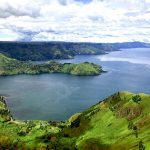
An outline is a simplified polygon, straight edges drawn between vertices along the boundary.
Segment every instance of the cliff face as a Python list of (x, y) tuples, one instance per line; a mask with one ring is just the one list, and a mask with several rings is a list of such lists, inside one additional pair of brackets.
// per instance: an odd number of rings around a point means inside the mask
[(0, 102), (0, 148), (7, 149), (46, 149), (63, 150), (67, 149), (72, 150), (80, 149), (78, 150), (123, 150), (139, 150), (150, 149), (150, 109), (150, 95), (144, 94), (143, 93), (137, 94), (126, 92), (119, 92), (104, 100), (93, 106), (81, 113), (76, 114), (66, 121), (59, 122), (45, 121), (22, 121), (16, 120), (11, 119), (11, 115), (4, 101), (3, 97), (1, 97)]

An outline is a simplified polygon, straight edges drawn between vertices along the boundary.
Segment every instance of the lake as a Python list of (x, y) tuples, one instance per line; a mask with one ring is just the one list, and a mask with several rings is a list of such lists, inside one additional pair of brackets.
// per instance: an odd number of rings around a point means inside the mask
[(96, 63), (102, 65), (103, 69), (109, 72), (97, 76), (93, 76), (85, 77), (75, 76), (63, 74), (54, 74), (32, 75), (20, 75), (14, 76), (0, 77), (0, 94), (7, 96), (7, 103), (15, 119), (30, 120), (30, 119), (51, 120), (65, 120), (73, 114), (77, 112), (83, 111), (83, 110), (116, 92), (119, 91), (144, 92), (150, 94), (150, 48), (137, 48), (135, 49), (123, 49), (120, 51), (116, 51), (105, 55), (83, 56), (77, 56), (73, 59), (66, 60), (62, 60), (59, 62), (71, 62), (75, 63), (87, 61)]

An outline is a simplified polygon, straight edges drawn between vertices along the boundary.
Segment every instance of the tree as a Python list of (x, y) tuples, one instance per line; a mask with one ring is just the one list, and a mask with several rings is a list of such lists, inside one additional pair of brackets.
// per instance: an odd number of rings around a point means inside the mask
[(144, 146), (142, 141), (140, 141), (139, 144), (139, 150), (145, 150), (145, 146)]
[(136, 96), (132, 96), (132, 99), (135, 103), (139, 103), (141, 101), (141, 97), (138, 95), (134, 95)]

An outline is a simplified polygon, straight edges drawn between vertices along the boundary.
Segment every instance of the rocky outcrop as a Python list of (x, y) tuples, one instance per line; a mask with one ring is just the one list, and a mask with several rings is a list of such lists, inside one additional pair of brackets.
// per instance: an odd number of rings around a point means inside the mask
[(7, 105), (5, 101), (5, 97), (4, 96), (0, 96), (0, 121), (5, 122), (5, 121), (9, 121), (13, 120), (12, 116), (9, 109), (8, 109)]

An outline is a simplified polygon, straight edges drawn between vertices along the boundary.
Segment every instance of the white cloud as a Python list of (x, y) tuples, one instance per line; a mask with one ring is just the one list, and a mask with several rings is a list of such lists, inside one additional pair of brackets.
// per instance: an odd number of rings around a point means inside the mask
[(11, 41), (16, 40), (20, 37), (17, 36), (19, 35), (14, 32), (8, 29), (6, 29), (0, 28), (1, 31), (0, 36), (0, 41)]
[[(22, 0), (24, 1), (16, 0), (0, 0), (0, 28), (1, 32), (0, 36), (0, 40), (32, 40), (45, 41), (49, 40), (62, 41), (73, 41), (96, 42), (113, 42), (136, 41), (150, 41), (149, 37), (150, 33), (150, 6), (150, 0), (98, 0), (80, 0)], [(15, 34), (13, 39), (12, 34)]]
[(40, 6), (38, 5), (34, 2), (33, 1), (32, 6), (29, 0), (25, 0), (21, 1), (17, 0), (0, 0), (0, 17), (2, 18), (6, 18), (12, 16), (17, 16), (15, 17), (24, 16), (28, 16), (35, 17), (39, 15)]

